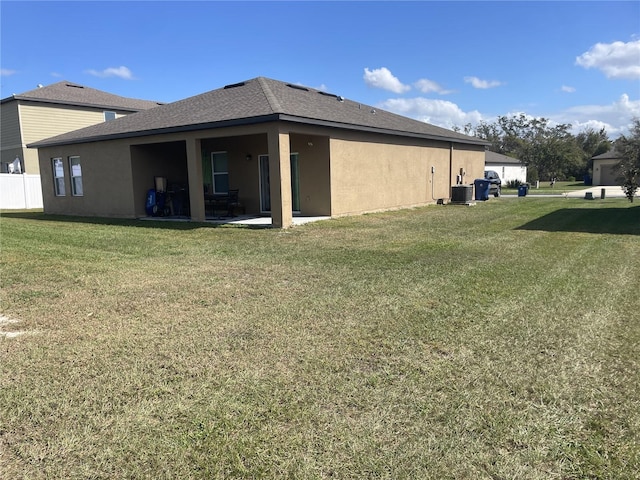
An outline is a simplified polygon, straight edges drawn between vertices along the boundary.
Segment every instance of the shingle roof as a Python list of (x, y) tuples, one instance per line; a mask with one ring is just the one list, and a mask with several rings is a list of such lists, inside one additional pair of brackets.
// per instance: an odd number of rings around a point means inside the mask
[(37, 142), (28, 146), (36, 147), (96, 141), (108, 139), (134, 137), (173, 132), (198, 130), (238, 125), (253, 124), (278, 120), (399, 135), (459, 142), (480, 145), (488, 145), (485, 141), (375, 108), (318, 90), (262, 77), (258, 77), (145, 111), (140, 112)]
[(158, 102), (123, 97), (85, 86), (66, 81), (62, 81), (51, 85), (38, 88), (19, 94), (15, 94), (0, 101), (4, 103), (14, 100), (34, 101), (44, 103), (58, 104), (102, 108), (134, 112), (145, 110), (156, 107), (163, 104)]
[(606, 152), (596, 156), (592, 157), (592, 159), (596, 160), (615, 159), (621, 159), (622, 155), (614, 149), (613, 149)]
[(485, 151), (485, 164), (489, 163), (490, 164), (515, 164), (520, 165), (523, 163), (519, 159), (498, 153), (490, 151)]

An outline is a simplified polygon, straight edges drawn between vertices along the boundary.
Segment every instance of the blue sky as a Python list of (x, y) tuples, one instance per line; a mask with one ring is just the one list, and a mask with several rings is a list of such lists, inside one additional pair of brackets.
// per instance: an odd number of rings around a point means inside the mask
[(431, 1), (393, 2), (292, 1), (272, 2), (70, 1), (0, 1), (1, 40), (1, 98), (65, 79), (122, 96), (170, 102), (259, 76), (319, 88), (344, 97), (444, 127), (495, 121), (499, 115), (525, 114), (573, 125), (573, 132), (604, 127), (612, 138), (626, 132), (634, 117), (640, 117), (640, 1), (537, 2)]

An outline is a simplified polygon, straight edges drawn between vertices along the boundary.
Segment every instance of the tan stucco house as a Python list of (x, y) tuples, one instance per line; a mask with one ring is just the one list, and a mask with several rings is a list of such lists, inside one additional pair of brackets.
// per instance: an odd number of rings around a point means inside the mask
[(621, 155), (613, 149), (602, 154), (592, 157), (593, 163), (593, 186), (597, 186), (618, 185), (617, 180), (618, 174), (615, 169), (622, 159)]
[(208, 219), (207, 198), (238, 189), (240, 202), (247, 214), (271, 215), (273, 226), (286, 228), (292, 224), (293, 215), (310, 216), (338, 216), (424, 205), (451, 198), (451, 187), (457, 183), (472, 184), (474, 179), (483, 176), (486, 141), (384, 111), (322, 91), (262, 77), (258, 77), (159, 107), (33, 143), (30, 147), (38, 148), (45, 213), (133, 218), (146, 217), (145, 200), (157, 177), (164, 178), (170, 191), (186, 191), (189, 217), (195, 222)]
[(161, 103), (123, 97), (67, 81), (63, 81), (11, 96), (0, 100), (0, 155), (0, 172), (7, 172), (8, 166), (18, 159), (22, 173), (39, 174), (39, 164), (36, 150), (28, 149), (25, 145), (50, 137), (147, 109), (157, 107)]

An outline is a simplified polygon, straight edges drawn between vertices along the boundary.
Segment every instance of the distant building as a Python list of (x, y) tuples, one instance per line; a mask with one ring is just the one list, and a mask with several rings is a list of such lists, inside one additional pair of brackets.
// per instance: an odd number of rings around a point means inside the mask
[(485, 152), (485, 171), (490, 170), (496, 171), (502, 180), (503, 185), (516, 180), (526, 184), (527, 176), (527, 167), (523, 165), (519, 159), (518, 159), (501, 154), (489, 151)]
[(611, 150), (602, 154), (592, 157), (593, 163), (593, 185), (597, 186), (601, 185), (605, 186), (609, 185), (612, 186), (618, 184), (616, 180), (618, 175), (615, 170), (615, 168), (620, 162), (622, 158), (620, 154), (614, 150)]
[(39, 164), (36, 150), (26, 148), (27, 144), (57, 135), (162, 105), (157, 102), (127, 98), (66, 81), (62, 81), (45, 87), (41, 87), (0, 100), (0, 172), (8, 173), (10, 169), (9, 165), (13, 165), (14, 173), (18, 170), (14, 162), (17, 158), (21, 164), (20, 171), (24, 173), (39, 174)]

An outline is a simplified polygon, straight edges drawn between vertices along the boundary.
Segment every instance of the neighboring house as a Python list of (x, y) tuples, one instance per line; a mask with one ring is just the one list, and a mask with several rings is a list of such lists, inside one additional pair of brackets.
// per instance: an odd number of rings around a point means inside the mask
[(293, 216), (337, 216), (423, 205), (450, 198), (452, 185), (459, 182), (469, 184), (483, 175), (486, 141), (384, 111), (322, 91), (270, 79), (258, 77), (156, 108), (37, 142), (28, 146), (38, 148), (45, 213), (135, 218), (146, 216), (147, 191), (156, 185), (156, 177), (165, 178), (170, 190), (186, 192), (187, 213), (194, 222), (207, 219), (206, 203), (212, 196), (239, 189), (239, 198), (247, 214), (269, 214), (275, 227), (289, 227)]
[(619, 153), (614, 150), (611, 150), (602, 154), (592, 157), (593, 163), (593, 186), (607, 185), (611, 186), (618, 185), (616, 179), (619, 174), (615, 171), (615, 167), (619, 164), (622, 159)]
[(512, 181), (518, 181), (525, 184), (527, 180), (527, 167), (522, 164), (518, 159), (494, 152), (487, 151), (485, 155), (485, 170), (492, 170), (497, 172), (502, 182), (503, 186)]
[(21, 164), (20, 173), (39, 174), (37, 151), (27, 149), (26, 145), (52, 136), (57, 135), (140, 111), (156, 107), (161, 104), (156, 102), (126, 98), (66, 81), (62, 81), (48, 86), (42, 87), (20, 94), (15, 94), (0, 101), (1, 124), (0, 151), (0, 172), (7, 173), (17, 172), (16, 163)]

